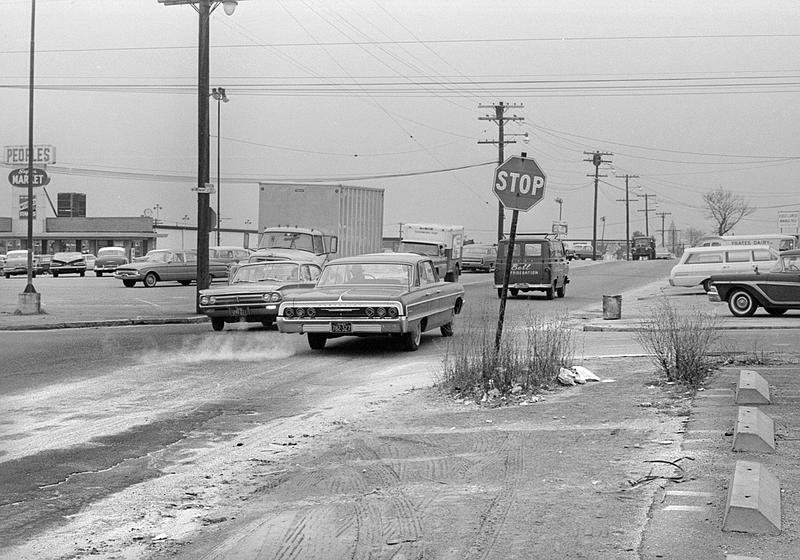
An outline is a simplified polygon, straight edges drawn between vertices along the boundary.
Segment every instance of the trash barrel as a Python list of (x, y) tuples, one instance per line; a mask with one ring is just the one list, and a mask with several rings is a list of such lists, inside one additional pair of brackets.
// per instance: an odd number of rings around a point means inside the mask
[(603, 311), (603, 320), (620, 319), (621, 317), (621, 313), (622, 295), (612, 295), (614, 296), (602, 295)]

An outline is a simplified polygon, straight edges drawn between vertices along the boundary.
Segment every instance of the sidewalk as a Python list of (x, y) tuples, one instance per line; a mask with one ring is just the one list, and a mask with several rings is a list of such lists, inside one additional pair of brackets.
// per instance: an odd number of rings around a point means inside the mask
[(642, 320), (650, 316), (652, 311), (658, 304), (660, 298), (667, 298), (668, 303), (681, 312), (693, 312), (715, 315), (722, 330), (800, 329), (800, 313), (790, 310), (785, 316), (773, 317), (760, 308), (753, 317), (745, 318), (736, 318), (730, 312), (726, 303), (714, 303), (709, 301), (706, 293), (700, 288), (682, 288), (669, 286), (667, 280), (663, 279), (634, 290), (622, 293), (620, 319), (603, 319), (602, 302), (599, 302), (596, 311), (597, 316), (587, 320), (583, 327), (583, 331), (604, 332), (630, 332), (638, 330)]

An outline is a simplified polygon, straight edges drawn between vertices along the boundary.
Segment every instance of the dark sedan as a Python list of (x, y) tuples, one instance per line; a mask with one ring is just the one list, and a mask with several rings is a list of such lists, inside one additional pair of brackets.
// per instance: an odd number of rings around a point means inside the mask
[(326, 263), (315, 289), (289, 294), (280, 306), (277, 321), (279, 332), (307, 334), (309, 346), (316, 350), (324, 349), (327, 339), (345, 336), (363, 336), (390, 335), (398, 337), (406, 350), (417, 350), (423, 332), (438, 328), (443, 336), (453, 336), (453, 317), (460, 312), (464, 299), (464, 289), (460, 283), (440, 281), (430, 257), (407, 253), (378, 253), (337, 259)]
[(709, 300), (717, 302), (723, 301), (727, 303), (732, 314), (737, 317), (748, 317), (753, 315), (759, 307), (763, 307), (770, 315), (776, 316), (783, 315), (788, 309), (800, 309), (800, 250), (792, 250), (781, 253), (778, 262), (769, 270), (743, 274), (713, 275), (710, 280), (713, 286), (708, 294)]
[(82, 277), (85, 276), (86, 266), (85, 256), (79, 252), (57, 252), (51, 257), (49, 270), (53, 277), (57, 277), (61, 274), (77, 274)]
[(278, 312), (278, 306), (289, 289), (313, 288), (320, 275), (320, 268), (313, 263), (292, 261), (277, 261), (275, 262), (260, 262), (240, 265), (234, 270), (227, 286), (201, 290), (199, 302), (201, 311), (211, 318), (212, 328), (216, 331), (223, 330), (224, 324), (242, 321), (251, 322), (260, 322), (265, 326), (272, 325)]

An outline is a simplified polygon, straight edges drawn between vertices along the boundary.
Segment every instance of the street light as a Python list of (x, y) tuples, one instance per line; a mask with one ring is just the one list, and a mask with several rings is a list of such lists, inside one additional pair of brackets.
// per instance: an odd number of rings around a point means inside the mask
[(199, 13), (198, 54), (198, 165), (197, 194), (198, 198), (197, 217), (197, 287), (195, 304), (197, 313), (202, 314), (199, 303), (200, 291), (210, 286), (209, 263), (209, 180), (210, 176), (209, 163), (209, 24), (210, 14), (222, 3), (226, 15), (232, 15), (238, 3), (236, 0), (157, 0), (165, 6), (189, 4)]
[(556, 197), (555, 200), (556, 203), (559, 204), (559, 222), (563, 221), (562, 220), (562, 215), (563, 199), (559, 197)]
[[(221, 189), (220, 166), (220, 141), (221, 137), (220, 128), (220, 106), (221, 102), (227, 103), (229, 100), (224, 87), (213, 88), (211, 95), (217, 102), (217, 222), (216, 227), (217, 233), (216, 238), (218, 247), (221, 243), (220, 238), (221, 228)], [(226, 7), (226, 14), (228, 12)]]
[(155, 210), (156, 214), (155, 225), (158, 226), (160, 222), (159, 217), (159, 211), (164, 208), (159, 204), (158, 203), (153, 206), (153, 210)]
[(181, 220), (185, 223), (181, 229), (181, 248), (183, 251), (184, 247), (184, 233), (190, 219), (189, 215), (185, 213)]

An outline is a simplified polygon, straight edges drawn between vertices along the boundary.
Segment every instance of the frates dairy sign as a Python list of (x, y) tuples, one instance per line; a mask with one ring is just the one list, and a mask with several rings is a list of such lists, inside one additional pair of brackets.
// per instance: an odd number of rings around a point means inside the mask
[[(28, 165), (28, 145), (12, 145), (4, 147), (5, 161), (6, 164), (19, 166)], [(56, 151), (54, 146), (50, 145), (33, 145), (33, 163), (41, 165), (56, 164)]]

